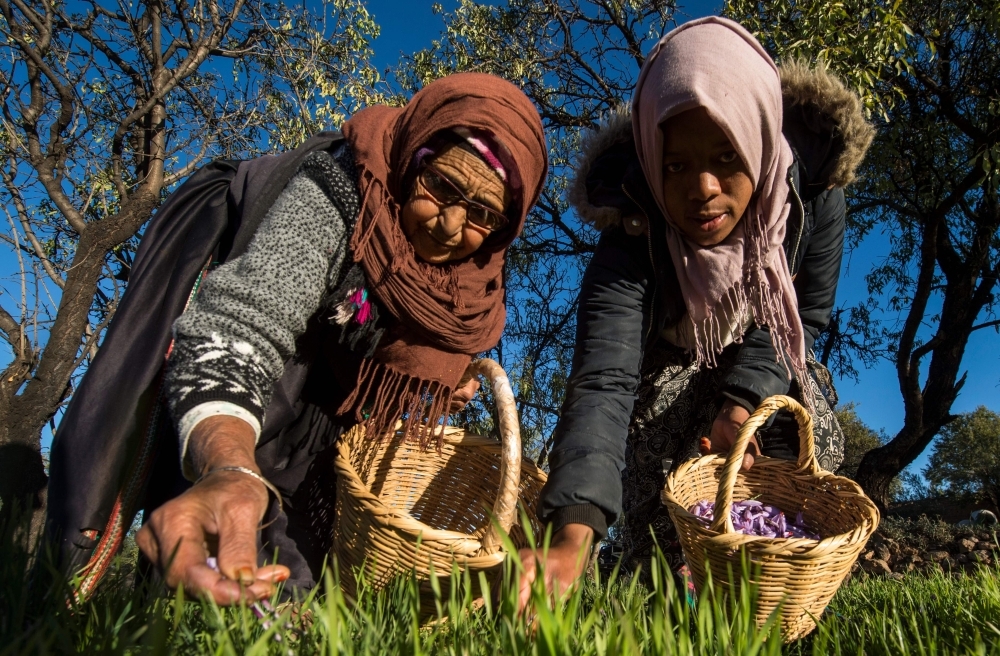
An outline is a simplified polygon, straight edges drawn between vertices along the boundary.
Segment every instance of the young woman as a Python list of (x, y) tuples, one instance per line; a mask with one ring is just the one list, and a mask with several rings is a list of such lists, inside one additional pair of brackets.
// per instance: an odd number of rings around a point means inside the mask
[[(842, 436), (821, 387), (810, 372), (821, 369), (810, 356), (813, 341), (830, 319), (841, 263), (845, 222), (844, 191), (872, 136), (857, 99), (827, 73), (796, 65), (782, 73), (748, 31), (730, 20), (714, 17), (685, 24), (663, 37), (646, 58), (633, 98), (631, 116), (616, 117), (587, 143), (570, 196), (580, 215), (603, 232), (581, 290), (574, 364), (551, 455), (551, 472), (542, 496), (541, 518), (552, 525), (553, 537), (545, 572), (559, 590), (574, 581), (583, 568), (582, 551), (617, 521), (627, 566), (650, 558), (654, 534), (675, 567), (682, 563), (675, 532), (659, 496), (668, 470), (700, 452), (727, 452), (743, 422), (764, 397), (792, 393), (815, 413), (820, 464), (835, 470), (843, 454)], [(776, 421), (743, 464), (750, 467), (755, 453), (792, 458), (799, 450), (794, 427), (786, 416)], [(535, 558), (525, 552), (530, 567), (521, 591), (526, 594)], [(827, 375), (822, 385), (832, 394)]]
[[(177, 450), (161, 454), (146, 495), (146, 522), (136, 538), (143, 553), (164, 573), (167, 584), (226, 603), (269, 596), (275, 582), (287, 580), (289, 590), (313, 587), (330, 548), (334, 502), (333, 443), (346, 427), (363, 420), (374, 437), (404, 418), (406, 430), (427, 441), (449, 412), (469, 401), (477, 385), (461, 380), (473, 356), (496, 345), (506, 321), (502, 270), (505, 254), (541, 190), (548, 163), (541, 120), (528, 98), (513, 85), (489, 74), (455, 74), (427, 85), (403, 109), (377, 106), (360, 111), (342, 127), (344, 138), (332, 149), (310, 153), (271, 206), (242, 254), (208, 271), (185, 312), (173, 323), (174, 340), (162, 389)], [(205, 561), (217, 555), (216, 569)]]

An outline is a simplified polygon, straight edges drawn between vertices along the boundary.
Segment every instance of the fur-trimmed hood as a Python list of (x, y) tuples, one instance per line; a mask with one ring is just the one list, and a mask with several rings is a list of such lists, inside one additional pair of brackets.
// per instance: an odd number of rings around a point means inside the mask
[[(823, 67), (811, 68), (806, 62), (798, 61), (779, 67), (784, 101), (783, 132), (792, 147), (799, 169), (800, 186), (820, 191), (830, 186), (844, 187), (851, 183), (875, 134), (874, 129), (864, 116), (858, 96), (847, 88), (840, 79)], [(568, 200), (582, 220), (601, 230), (620, 222), (625, 209), (606, 194), (593, 194), (587, 191), (594, 188), (594, 180), (588, 180), (598, 159), (613, 159), (613, 164), (598, 167), (622, 175), (622, 158), (634, 153), (631, 119), (628, 106), (623, 106), (609, 115), (598, 129), (585, 135), (567, 194)], [(609, 182), (598, 187), (613, 188), (617, 185)]]

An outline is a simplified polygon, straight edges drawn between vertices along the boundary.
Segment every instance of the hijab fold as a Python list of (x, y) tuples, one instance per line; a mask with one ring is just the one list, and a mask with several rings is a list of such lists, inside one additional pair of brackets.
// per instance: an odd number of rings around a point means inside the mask
[[(381, 341), (372, 358), (362, 364), (355, 389), (340, 408), (341, 412), (354, 411), (358, 421), (366, 421), (370, 435), (381, 435), (399, 419), (405, 419), (404, 430), (426, 439), (447, 417), (452, 395), (474, 355), (495, 347), (505, 324), (505, 293), (502, 274), (506, 249), (522, 229), (528, 211), (537, 199), (547, 170), (547, 152), (541, 120), (534, 106), (521, 89), (498, 77), (480, 73), (458, 73), (436, 80), (417, 92), (404, 108), (373, 106), (361, 111), (343, 125), (343, 133), (351, 145), (359, 173), (361, 209), (350, 244), (353, 257), (363, 268), (369, 289), (399, 322)], [(407, 184), (414, 155), (438, 133), (456, 128), (486, 132), (502, 145), (511, 156), (521, 187), (508, 210), (509, 225), (488, 237), (477, 251), (464, 259), (437, 265), (419, 261), (401, 227), (400, 212), (410, 193)]]
[[(747, 319), (769, 328), (779, 360), (801, 380), (806, 373), (804, 335), (790, 272), (783, 248), (787, 218), (790, 210), (788, 171), (793, 162), (792, 150), (782, 134), (783, 108), (779, 74), (774, 62), (754, 37), (740, 25), (725, 18), (711, 17), (686, 23), (665, 35), (653, 48), (643, 65), (632, 102), (632, 123), (637, 153), (647, 182), (667, 223), (667, 245), (676, 269), (687, 310), (688, 330), (682, 331), (693, 336), (691, 347), (699, 364), (714, 367), (716, 355), (727, 345), (727, 335), (742, 336), (741, 326)], [(755, 191), (747, 211), (727, 238), (718, 245), (704, 247), (687, 240), (667, 212), (663, 189), (663, 122), (695, 107), (704, 109), (725, 132), (750, 172)]]

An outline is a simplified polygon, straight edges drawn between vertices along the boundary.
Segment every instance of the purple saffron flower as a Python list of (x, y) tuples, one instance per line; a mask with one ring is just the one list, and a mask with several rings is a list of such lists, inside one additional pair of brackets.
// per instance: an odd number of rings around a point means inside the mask
[[(772, 538), (805, 538), (817, 540), (822, 539), (805, 527), (802, 512), (798, 512), (794, 522), (790, 521), (782, 511), (774, 506), (751, 499), (732, 503), (730, 516), (735, 530), (744, 534)], [(707, 524), (714, 518), (714, 501), (702, 500), (691, 506), (689, 511)]]

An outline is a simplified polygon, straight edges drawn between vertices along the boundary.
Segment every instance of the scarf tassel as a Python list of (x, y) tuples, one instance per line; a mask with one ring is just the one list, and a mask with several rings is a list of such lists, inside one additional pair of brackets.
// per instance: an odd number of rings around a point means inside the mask
[[(786, 302), (781, 289), (774, 289), (759, 275), (753, 276), (746, 287), (736, 284), (723, 295), (718, 304), (705, 318), (694, 324), (695, 357), (698, 364), (711, 368), (717, 367), (717, 355), (725, 348), (724, 320), (736, 332), (735, 342), (742, 342), (742, 331), (735, 325), (740, 318), (752, 314), (753, 320), (758, 326), (781, 326), (785, 320), (785, 314), (782, 309)], [(770, 332), (777, 356), (790, 379), (794, 377), (801, 381), (809, 374), (804, 361), (792, 354), (790, 341), (784, 331), (771, 328)], [(812, 395), (801, 385), (803, 405), (811, 412), (815, 411)], [(757, 303), (751, 303), (747, 291), (751, 296), (762, 300)], [(785, 358), (780, 354), (789, 354)]]
[(358, 382), (353, 393), (345, 400), (338, 412), (342, 414), (353, 410), (357, 421), (364, 426), (367, 435), (379, 440), (385, 439), (397, 422), (401, 419), (404, 439), (418, 439), (421, 447), (426, 448), (433, 437), (437, 438), (436, 446), (440, 449), (454, 390), (436, 380), (422, 379), (396, 371), (372, 359), (365, 359), (359, 369)]

